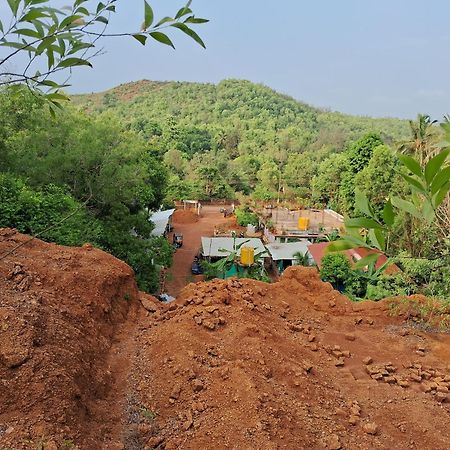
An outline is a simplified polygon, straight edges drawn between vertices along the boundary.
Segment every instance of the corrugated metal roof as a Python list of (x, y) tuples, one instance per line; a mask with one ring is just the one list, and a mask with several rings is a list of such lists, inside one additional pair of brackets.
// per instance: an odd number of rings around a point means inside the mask
[(150, 221), (154, 223), (155, 227), (152, 231), (152, 236), (163, 236), (170, 218), (174, 214), (175, 209), (168, 209), (170, 210), (158, 211), (152, 214), (149, 218)]
[(266, 246), (274, 261), (285, 260), (291, 260), (295, 259), (294, 254), (298, 252), (304, 254), (308, 252), (308, 247), (306, 247), (312, 243), (304, 239), (304, 241), (293, 242), (283, 243), (271, 243)]
[[(202, 252), (203, 256), (208, 257), (224, 257), (228, 255), (228, 253), (219, 251), (220, 249), (224, 249), (229, 251), (233, 251), (233, 238), (229, 237), (201, 237), (202, 245)], [(237, 246), (244, 242), (246, 243), (242, 246), (253, 247), (255, 250), (255, 254), (260, 252), (264, 252), (262, 257), (270, 257), (266, 250), (261, 240), (256, 238), (236, 238), (236, 244)], [(238, 251), (238, 255), (240, 255), (240, 248)]]

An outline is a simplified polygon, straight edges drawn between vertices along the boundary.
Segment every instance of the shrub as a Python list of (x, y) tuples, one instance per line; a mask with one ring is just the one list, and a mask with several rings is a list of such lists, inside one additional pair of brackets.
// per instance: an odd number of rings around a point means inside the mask
[(249, 207), (245, 206), (246, 207), (236, 208), (235, 213), (238, 225), (242, 226), (246, 226), (249, 224), (256, 226), (259, 224), (259, 220), (257, 215), (251, 211)]
[(322, 259), (320, 273), (321, 278), (323, 281), (331, 283), (335, 288), (342, 291), (344, 288), (346, 283), (350, 278), (352, 269), (350, 263), (348, 259), (344, 254), (340, 253), (332, 253), (325, 255)]

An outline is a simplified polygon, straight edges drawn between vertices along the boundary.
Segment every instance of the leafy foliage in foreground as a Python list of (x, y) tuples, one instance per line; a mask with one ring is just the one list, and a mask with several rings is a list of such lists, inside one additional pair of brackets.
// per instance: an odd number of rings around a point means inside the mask
[[(131, 37), (145, 46), (148, 39), (176, 48), (166, 32), (169, 28), (179, 30), (205, 48), (205, 44), (191, 26), (208, 22), (208, 20), (195, 17), (190, 7), (191, 0), (172, 17), (166, 17), (156, 21), (152, 6), (144, 0), (144, 13), (142, 25), (131, 32), (109, 33), (107, 31), (111, 15), (116, 13), (117, 0), (106, 0), (102, 2), (83, 0), (72, 0), (70, 4), (60, 7), (49, 0), (8, 0), (9, 17), (0, 17), (0, 46), (8, 52), (0, 60), (0, 85), (16, 85), (24, 82), (32, 92), (39, 94), (46, 92), (43, 96), (49, 103), (54, 114), (54, 107), (61, 108), (61, 102), (69, 99), (61, 90), (66, 87), (73, 69), (80, 66), (92, 66), (92, 60), (101, 51), (97, 48), (99, 39), (106, 37)], [(61, 74), (66, 77), (64, 82), (57, 77)], [(22, 69), (16, 69), (18, 60)], [(21, 62), (27, 57), (27, 63)]]

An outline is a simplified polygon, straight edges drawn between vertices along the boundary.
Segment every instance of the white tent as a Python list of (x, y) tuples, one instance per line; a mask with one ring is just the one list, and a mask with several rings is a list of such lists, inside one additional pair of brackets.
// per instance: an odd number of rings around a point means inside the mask
[(152, 236), (164, 236), (165, 232), (166, 232), (167, 226), (170, 222), (170, 220), (175, 210), (176, 209), (168, 209), (170, 210), (158, 211), (152, 214), (149, 218), (150, 221), (154, 223), (155, 227), (152, 231)]

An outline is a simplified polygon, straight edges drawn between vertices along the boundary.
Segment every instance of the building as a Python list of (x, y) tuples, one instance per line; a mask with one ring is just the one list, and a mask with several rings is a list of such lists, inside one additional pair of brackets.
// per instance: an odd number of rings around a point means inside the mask
[(170, 210), (159, 211), (155, 212), (150, 215), (149, 219), (155, 226), (151, 233), (152, 236), (166, 236), (171, 231), (172, 227), (172, 216), (176, 209), (168, 209)]
[[(268, 258), (269, 254), (260, 239), (256, 238), (243, 238), (221, 237), (201, 237), (201, 243), (202, 247), (201, 252), (203, 257), (212, 260), (216, 260), (227, 256), (229, 253), (234, 251), (233, 245), (239, 246), (240, 245), (254, 248), (255, 255), (261, 253), (262, 258)], [(238, 257), (240, 254), (240, 247), (237, 251)]]
[(306, 265), (313, 265), (313, 260), (308, 250), (308, 246), (312, 242), (305, 240), (301, 241), (281, 243), (277, 242), (267, 244), (266, 247), (271, 256), (273, 267), (276, 273), (281, 274), (287, 267), (299, 264), (297, 257), (298, 254), (302, 255), (306, 255)]

